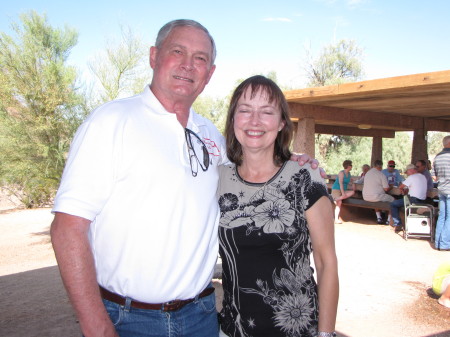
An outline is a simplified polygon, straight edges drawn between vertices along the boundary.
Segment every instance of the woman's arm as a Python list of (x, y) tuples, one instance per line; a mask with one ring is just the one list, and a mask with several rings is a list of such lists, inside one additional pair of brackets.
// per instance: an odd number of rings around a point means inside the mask
[(335, 249), (334, 230), (333, 213), (330, 200), (327, 197), (323, 196), (309, 209), (305, 212), (310, 232), (313, 249), (313, 256), (317, 273), (318, 292), (319, 302), (319, 331), (332, 332), (335, 330), (335, 326), (339, 293), (339, 286), (337, 260)]

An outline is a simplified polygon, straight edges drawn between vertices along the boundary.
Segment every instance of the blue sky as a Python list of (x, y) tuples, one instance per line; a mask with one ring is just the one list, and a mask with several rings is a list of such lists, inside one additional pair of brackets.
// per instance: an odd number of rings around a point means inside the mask
[(79, 39), (71, 54), (70, 62), (78, 66), (81, 72), (87, 72), (87, 61), (105, 46), (106, 38), (118, 38), (120, 30), (119, 24), (127, 25), (150, 46), (154, 43), (156, 34), (161, 26), (172, 19), (187, 18), (196, 20), (206, 26), (213, 36), (218, 47), (217, 69), (205, 92), (210, 95), (225, 96), (234, 88), (237, 79), (276, 70), (279, 84), (301, 88), (305, 83), (305, 76), (302, 67), (306, 46), (310, 47), (315, 56), (324, 46), (340, 39), (354, 39), (364, 50), (364, 61), (365, 79), (371, 79), (450, 69), (450, 1), (442, 0), (286, 0), (197, 1), (193, 0), (155, 1), (149, 0), (107, 1), (15, 0), (0, 3), (0, 31), (10, 33), (10, 21), (19, 21), (19, 14), (32, 9), (40, 13), (46, 13), (49, 21), (55, 27), (62, 27), (66, 24), (79, 32)]

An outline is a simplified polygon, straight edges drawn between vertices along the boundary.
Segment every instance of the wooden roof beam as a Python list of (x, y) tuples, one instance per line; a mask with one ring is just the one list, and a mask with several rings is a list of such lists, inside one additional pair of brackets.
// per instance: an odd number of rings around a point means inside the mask
[(328, 120), (343, 123), (362, 124), (366, 124), (370, 125), (374, 128), (389, 128), (399, 130), (415, 130), (423, 127), (423, 119), (419, 117), (400, 115), (394, 115), (389, 113), (377, 112), (371, 112), (360, 110), (358, 110), (321, 106), (297, 103), (289, 103), (291, 117), (300, 119), (303, 118), (313, 118), (317, 120)]
[(430, 119), (426, 118), (425, 121), (425, 127), (427, 131), (429, 131), (450, 132), (450, 120), (436, 119)]
[(366, 129), (364, 130), (356, 128), (349, 127), (335, 126), (315, 124), (315, 133), (323, 134), (327, 134), (348, 136), (371, 137), (395, 138), (395, 131), (374, 129)]
[[(429, 95), (424, 95), (422, 92), (421, 94), (413, 97), (409, 96), (402, 97), (398, 96), (398, 97), (387, 95), (383, 97), (370, 96), (348, 99), (336, 100), (331, 104), (327, 101), (323, 101), (313, 104), (325, 106), (330, 105), (341, 108), (350, 105), (351, 103), (352, 109), (370, 110), (374, 109), (375, 110), (389, 112), (393, 110), (397, 112), (403, 110), (401, 109), (408, 111), (419, 106), (422, 106), (428, 110), (430, 105), (430, 101), (434, 101), (435, 109), (442, 112), (442, 114), (447, 114), (450, 109), (450, 102), (442, 100), (442, 93)], [(308, 102), (302, 102), (306, 104), (311, 104)]]

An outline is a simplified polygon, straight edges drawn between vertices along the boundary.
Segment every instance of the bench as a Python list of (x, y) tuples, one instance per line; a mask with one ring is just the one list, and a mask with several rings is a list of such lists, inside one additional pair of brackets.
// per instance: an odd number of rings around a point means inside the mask
[(372, 202), (366, 201), (362, 199), (356, 198), (350, 198), (352, 197), (342, 200), (342, 204), (348, 206), (364, 208), (372, 209), (376, 209), (384, 211), (390, 211), (390, 202)]

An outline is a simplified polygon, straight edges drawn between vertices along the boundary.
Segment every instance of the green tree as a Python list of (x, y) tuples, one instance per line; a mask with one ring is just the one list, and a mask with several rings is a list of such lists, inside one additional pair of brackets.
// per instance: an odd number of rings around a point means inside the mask
[(428, 142), (427, 140), (428, 148), (428, 154), (430, 159), (435, 157), (438, 153), (442, 151), (443, 147), (442, 141), (444, 137), (448, 135), (448, 133), (442, 132), (428, 132)]
[(348, 82), (354, 82), (360, 80), (363, 75), (362, 66), (363, 50), (358, 46), (354, 40), (340, 40), (339, 42), (325, 46), (318, 57), (314, 59), (310, 51), (306, 49), (306, 56), (305, 69), (308, 80), (307, 87), (314, 87), (332, 85)]
[(12, 37), (4, 33), (0, 34), (0, 175), (3, 185), (7, 186), (28, 207), (44, 205), (50, 201), (58, 185), (65, 161), (65, 157), (73, 134), (84, 116), (83, 99), (76, 91), (76, 73), (75, 68), (65, 65), (71, 50), (77, 43), (77, 32), (67, 27), (63, 29), (55, 29), (50, 26), (45, 15), (41, 16), (32, 11), (20, 16), (21, 24), (12, 23), (12, 28), (16, 36)]
[(92, 98), (94, 106), (122, 97), (133, 95), (142, 91), (145, 84), (150, 82), (151, 69), (148, 60), (148, 50), (144, 45), (139, 37), (135, 35), (129, 27), (121, 26), (121, 40), (117, 41), (113, 40), (108, 41), (106, 48), (95, 56), (89, 63), (89, 67), (97, 82), (96, 90), (97, 96)]
[(193, 105), (194, 110), (199, 114), (207, 118), (217, 127), (219, 131), (223, 133), (225, 126), (226, 119), (229, 102), (228, 96), (224, 98), (216, 98), (206, 95), (205, 96), (201, 95), (196, 100)]
[(383, 138), (382, 144), (383, 156), (383, 163), (386, 168), (388, 160), (394, 160), (396, 163), (396, 168), (404, 174), (406, 165), (411, 164), (412, 142), (412, 132), (396, 132), (395, 138)]
[[(307, 87), (317, 87), (355, 81), (360, 80), (363, 74), (362, 67), (363, 50), (358, 46), (354, 40), (340, 40), (339, 42), (325, 46), (320, 53), (318, 57), (314, 58), (310, 50), (306, 50), (306, 56), (304, 61), (306, 74), (308, 79)], [(345, 154), (347, 150), (356, 151), (356, 146), (361, 143), (360, 137), (353, 137), (337, 135), (320, 134), (316, 134), (315, 147), (316, 157), (328, 172), (336, 172), (342, 169), (342, 162), (346, 159), (355, 160)], [(366, 163), (370, 163), (370, 159), (362, 158), (360, 163), (359, 160), (353, 163), (355, 168), (361, 166)]]
[[(315, 151), (317, 155), (317, 159), (322, 162), (328, 160), (329, 154), (332, 152), (339, 152), (339, 148), (347, 143), (351, 144), (352, 142), (357, 141), (357, 138), (354, 138), (346, 136), (337, 135), (319, 134), (315, 134)], [(330, 168), (334, 165), (330, 164)]]
[[(325, 157), (321, 156), (318, 156), (319, 161), (325, 170), (331, 174), (334, 174), (343, 169), (342, 164), (344, 160), (352, 160), (353, 164), (351, 174), (355, 176), (360, 174), (362, 165), (366, 164), (370, 165), (372, 140), (372, 137), (347, 137), (346, 141), (335, 144), (329, 142), (321, 146), (328, 147)], [(341, 138), (330, 136), (331, 141), (336, 140)], [(320, 150), (317, 152), (318, 143), (316, 142), (316, 153), (320, 154)]]

